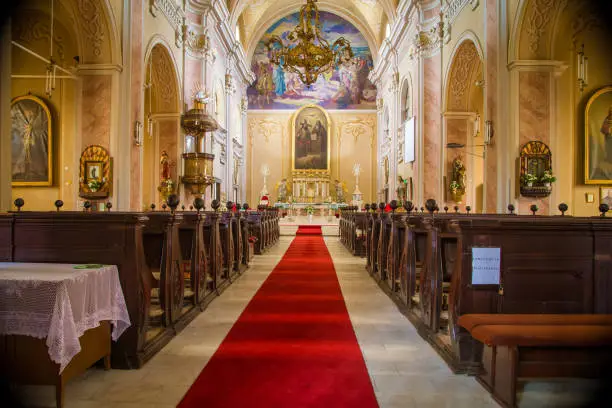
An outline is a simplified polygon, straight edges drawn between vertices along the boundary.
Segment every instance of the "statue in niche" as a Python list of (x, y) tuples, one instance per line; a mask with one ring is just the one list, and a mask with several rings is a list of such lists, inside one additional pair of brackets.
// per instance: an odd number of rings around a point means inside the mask
[(335, 180), (336, 200), (337, 203), (343, 203), (345, 202), (345, 198), (344, 194), (346, 190), (345, 184), (339, 181), (340, 180)]
[(403, 176), (398, 176), (398, 186), (396, 190), (397, 194), (397, 198), (400, 202), (402, 204), (407, 201), (407, 180), (402, 177)]
[(158, 190), (163, 201), (166, 201), (169, 196), (176, 193), (176, 186), (174, 182), (171, 177), (171, 164), (168, 153), (166, 151), (162, 151), (160, 159), (160, 185), (158, 186)]
[(240, 167), (239, 162), (238, 160), (234, 160), (233, 179), (234, 186), (239, 184), (239, 169)]
[(466, 189), (466, 169), (460, 157), (458, 157), (453, 160), (452, 165), (452, 173), (450, 185), (450, 190), (452, 197), (453, 201), (460, 203), (463, 199)]
[(287, 185), (287, 180), (288, 179), (284, 178), (278, 183), (276, 187), (277, 191), (277, 201), (283, 203), (287, 202), (288, 197), (289, 189)]

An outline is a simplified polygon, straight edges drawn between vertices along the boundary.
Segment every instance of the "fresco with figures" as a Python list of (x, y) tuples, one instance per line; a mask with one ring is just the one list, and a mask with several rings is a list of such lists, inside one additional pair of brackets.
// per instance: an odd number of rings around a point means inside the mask
[(258, 43), (252, 61), (252, 69), (258, 79), (248, 89), (249, 109), (294, 109), (304, 106), (314, 104), (330, 109), (372, 109), (376, 107), (376, 87), (367, 79), (373, 65), (371, 52), (363, 35), (350, 23), (338, 16), (328, 12), (320, 12), (320, 20), (324, 37), (331, 45), (338, 37), (343, 37), (350, 41), (355, 56), (351, 62), (319, 76), (318, 81), (309, 87), (302, 83), (297, 75), (286, 70), (282, 66), (271, 63), (265, 43), (271, 36), (278, 35), (286, 45), (290, 43), (286, 36), (297, 26), (299, 19), (299, 12), (283, 18), (270, 27)]

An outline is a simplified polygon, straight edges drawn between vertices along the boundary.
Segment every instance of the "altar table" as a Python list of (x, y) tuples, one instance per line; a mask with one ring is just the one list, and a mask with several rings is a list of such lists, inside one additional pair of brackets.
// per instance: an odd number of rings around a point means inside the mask
[(113, 265), (82, 265), (37, 263), (0, 263), (0, 374), (7, 380), (18, 383), (38, 385), (54, 385), (56, 389), (56, 404), (58, 408), (63, 406), (64, 385), (70, 379), (80, 374), (99, 360), (104, 359), (106, 369), (110, 369), (110, 339), (117, 340), (130, 325), (130, 321), (119, 279), (117, 267)]

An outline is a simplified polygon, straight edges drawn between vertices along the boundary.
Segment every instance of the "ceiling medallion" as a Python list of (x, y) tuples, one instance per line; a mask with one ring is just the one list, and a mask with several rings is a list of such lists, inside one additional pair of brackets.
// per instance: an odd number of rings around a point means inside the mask
[(288, 71), (297, 74), (301, 81), (309, 87), (317, 81), (319, 75), (334, 69), (340, 65), (349, 62), (354, 55), (349, 41), (343, 37), (338, 38), (331, 46), (328, 41), (324, 39), (321, 30), (321, 24), (319, 20), (319, 11), (316, 5), (317, 0), (307, 0), (307, 4), (300, 9), (299, 23), (293, 31), (289, 33), (287, 37), (290, 42), (286, 47), (279, 36), (275, 36), (266, 42), (266, 46), (269, 52), (271, 62), (282, 67)]

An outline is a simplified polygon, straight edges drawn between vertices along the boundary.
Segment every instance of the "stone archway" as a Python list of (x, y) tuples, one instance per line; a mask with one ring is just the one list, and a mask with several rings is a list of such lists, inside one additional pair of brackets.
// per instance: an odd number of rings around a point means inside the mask
[[(481, 212), (484, 208), (484, 150), (482, 146), (484, 142), (481, 116), (484, 108), (483, 81), (483, 62), (476, 45), (472, 40), (465, 38), (455, 49), (446, 84), (444, 121), (445, 137), (447, 145), (445, 167), (446, 182), (444, 187), (446, 191), (447, 203), (452, 206), (459, 202), (472, 207), (475, 212)], [(453, 164), (457, 159), (461, 160), (466, 169), (465, 194), (461, 200), (452, 197), (450, 189), (452, 174)]]
[(145, 75), (144, 98), (144, 118), (142, 176), (142, 205), (146, 208), (153, 204), (158, 207), (164, 203), (158, 190), (162, 178), (160, 160), (163, 152), (167, 153), (169, 159), (170, 175), (178, 192), (178, 175), (181, 165), (179, 140), (180, 132), (180, 90), (176, 66), (166, 45), (158, 42), (150, 50), (147, 54)]

